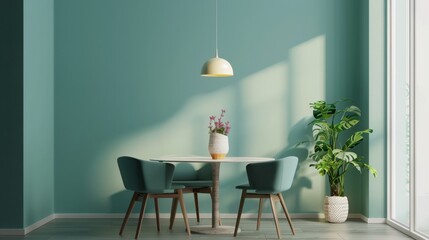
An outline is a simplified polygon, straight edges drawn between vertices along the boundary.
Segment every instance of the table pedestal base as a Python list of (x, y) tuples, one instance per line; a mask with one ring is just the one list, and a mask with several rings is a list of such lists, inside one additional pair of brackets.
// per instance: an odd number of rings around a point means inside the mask
[[(234, 231), (235, 227), (231, 226), (224, 226), (226, 225), (219, 226), (216, 228), (212, 228), (212, 226), (210, 225), (198, 225), (196, 226), (191, 226), (191, 232), (194, 233), (211, 235), (220, 234), (231, 235), (231, 237), (234, 233)], [(239, 229), (238, 227), (238, 233), (242, 232), (241, 231), (240, 227)]]

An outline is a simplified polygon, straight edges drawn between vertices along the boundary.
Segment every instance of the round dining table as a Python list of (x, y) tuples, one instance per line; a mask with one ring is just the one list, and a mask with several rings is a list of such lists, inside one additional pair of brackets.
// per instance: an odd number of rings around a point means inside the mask
[(226, 157), (223, 159), (212, 159), (211, 157), (193, 156), (188, 157), (184, 156), (165, 156), (161, 157), (158, 157), (150, 159), (154, 161), (167, 162), (186, 162), (207, 163), (211, 163), (212, 167), (212, 179), (213, 183), (212, 190), (212, 225), (199, 225), (191, 227), (191, 231), (195, 233), (208, 234), (233, 234), (234, 230), (234, 226), (230, 226), (220, 225), (219, 222), (220, 217), (219, 210), (220, 201), (219, 194), (219, 187), (220, 165), (222, 163), (251, 163), (271, 161), (275, 158), (259, 157)]

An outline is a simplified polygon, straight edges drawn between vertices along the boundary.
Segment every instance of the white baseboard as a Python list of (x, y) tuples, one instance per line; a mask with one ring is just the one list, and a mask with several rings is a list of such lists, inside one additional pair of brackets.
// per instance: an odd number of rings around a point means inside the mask
[[(60, 214), (55, 214), (55, 218), (124, 218), (124, 213), (113, 213), (105, 214), (107, 213), (93, 214), (73, 214), (64, 213)], [(348, 215), (348, 219), (360, 219), (367, 223), (386, 223), (386, 218), (368, 218), (361, 214), (354, 214), (352, 213)], [(323, 213), (298, 213), (296, 214), (291, 214), (291, 218), (300, 219), (323, 219), (325, 218)], [(237, 217), (237, 213), (224, 213), (219, 216), (226, 219), (231, 218), (233, 219)], [(257, 213), (243, 213), (241, 218), (257, 218)], [(211, 213), (201, 213), (200, 218), (206, 219), (211, 218)], [(145, 218), (156, 218), (155, 213), (149, 213), (144, 215)], [(272, 213), (263, 213), (261, 218), (272, 218)], [(169, 218), (171, 214), (167, 213), (161, 213), (159, 218)], [(188, 213), (188, 218), (196, 218), (196, 213)], [(130, 215), (130, 218), (138, 218), (138, 213), (134, 213)], [(180, 212), (176, 214), (176, 218), (184, 218)], [(279, 218), (285, 218), (285, 215), (279, 215)]]
[[(125, 213), (104, 213), (90, 214), (88, 213), (82, 214), (58, 213), (60, 214), (55, 214), (55, 218), (123, 218)], [(320, 213), (309, 213), (307, 214), (291, 214), (291, 218), (312, 219), (324, 218), (324, 215)], [(235, 213), (224, 213), (219, 216), (225, 219), (235, 219), (238, 215)], [(243, 213), (241, 218), (257, 218), (257, 213)], [(211, 213), (200, 213), (200, 218), (207, 219), (211, 218)], [(144, 215), (144, 218), (156, 218), (155, 213), (149, 213)], [(170, 213), (160, 213), (160, 218), (164, 218), (168, 219), (170, 217)], [(272, 218), (272, 213), (263, 213), (261, 218)], [(188, 218), (196, 218), (196, 213), (188, 213)], [(136, 213), (130, 214), (130, 218), (138, 218), (139, 215)], [(180, 212), (176, 214), (176, 218), (184, 218)], [(286, 218), (282, 214), (279, 218)], [(360, 218), (358, 217), (351, 217), (354, 218)]]
[(27, 227), (25, 228), (24, 229), (24, 235), (27, 234), (32, 231), (38, 228), (55, 219), (55, 214), (52, 214), (48, 216)]
[[(69, 218), (67, 219), (80, 218), (122, 218), (124, 217), (124, 213), (79, 213), (57, 213), (56, 215), (55, 213), (55, 218), (62, 219)], [(133, 218), (136, 216), (139, 216), (136, 214), (132, 214), (129, 216)], [(149, 215), (151, 214), (145, 214), (145, 218)]]
[(365, 216), (361, 215), (361, 219), (367, 223), (372, 224), (383, 224), (387, 223), (386, 218), (368, 218)]
[[(17, 236), (23, 236), (38, 228), (55, 219), (74, 218), (123, 218), (125, 213), (98, 213), (94, 214), (90, 213), (58, 213), (50, 215), (27, 227), (23, 229), (0, 229), (0, 236), (4, 235)], [(368, 218), (361, 214), (349, 214), (348, 219), (360, 219), (365, 222), (371, 224), (380, 224), (386, 223), (386, 218)], [(296, 219), (324, 219), (324, 213), (299, 213), (297, 214), (291, 214), (291, 218)], [(233, 219), (237, 217), (237, 214), (233, 213), (225, 213), (220, 215), (220, 217), (226, 219)], [(257, 218), (257, 213), (246, 213), (242, 214), (242, 218)], [(211, 213), (201, 213), (199, 218), (207, 219), (211, 218)], [(159, 218), (170, 218), (170, 213), (161, 213)], [(155, 213), (149, 213), (144, 216), (146, 218), (156, 218)], [(268, 213), (262, 214), (262, 218), (272, 218), (272, 214)], [(187, 215), (190, 218), (196, 218), (196, 213), (191, 213)], [(138, 218), (138, 213), (134, 213), (129, 216), (132, 218)], [(183, 218), (182, 213), (177, 213), (176, 218)], [(284, 218), (286, 217), (280, 214), (279, 218)]]

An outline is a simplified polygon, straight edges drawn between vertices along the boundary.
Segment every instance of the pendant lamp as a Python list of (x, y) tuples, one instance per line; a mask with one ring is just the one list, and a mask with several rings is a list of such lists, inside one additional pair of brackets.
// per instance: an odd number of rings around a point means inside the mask
[(226, 77), (233, 76), (233, 70), (231, 64), (226, 60), (218, 56), (218, 25), (217, 0), (216, 1), (216, 32), (215, 36), (216, 38), (216, 42), (215, 57), (209, 59), (203, 66), (201, 71), (201, 75), (207, 77)]

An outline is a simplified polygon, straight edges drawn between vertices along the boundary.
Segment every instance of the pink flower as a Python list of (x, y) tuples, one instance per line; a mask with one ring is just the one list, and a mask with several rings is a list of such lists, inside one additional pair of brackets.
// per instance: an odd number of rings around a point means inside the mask
[(229, 132), (231, 128), (230, 123), (228, 120), (225, 124), (225, 134), (226, 136)]
[[(228, 135), (231, 129), (230, 122), (228, 121), (224, 123), (222, 120), (225, 115), (226, 111), (225, 109), (221, 109), (221, 113), (220, 117), (216, 120), (216, 116), (213, 116), (213, 115), (209, 117), (209, 124), (208, 129), (209, 127), (209, 133), (218, 133), (226, 135)], [(214, 127), (213, 125), (214, 123)]]

